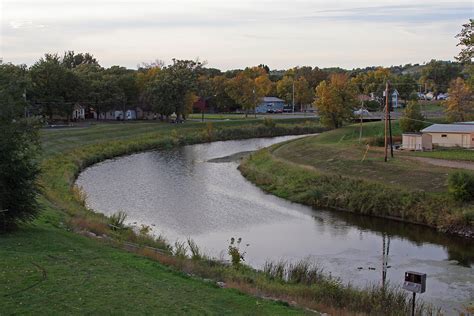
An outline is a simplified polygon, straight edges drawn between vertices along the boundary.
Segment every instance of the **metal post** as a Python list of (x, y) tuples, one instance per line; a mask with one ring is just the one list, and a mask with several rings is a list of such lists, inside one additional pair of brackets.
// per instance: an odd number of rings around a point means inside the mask
[(416, 294), (417, 293), (413, 292), (412, 305), (412, 316), (415, 316), (415, 304)]

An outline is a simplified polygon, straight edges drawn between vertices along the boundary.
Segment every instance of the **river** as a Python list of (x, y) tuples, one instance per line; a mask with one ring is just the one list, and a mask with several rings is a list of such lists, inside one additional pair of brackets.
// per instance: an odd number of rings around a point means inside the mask
[(138, 226), (142, 224), (151, 226), (155, 234), (163, 234), (171, 243), (191, 237), (207, 254), (217, 257), (227, 258), (226, 251), (231, 237), (242, 237), (242, 244), (247, 244), (246, 263), (258, 268), (262, 267), (266, 260), (293, 260), (307, 259), (320, 264), (326, 272), (346, 283), (362, 286), (381, 282), (383, 241), (390, 242), (388, 249), (388, 279), (392, 284), (401, 285), (405, 271), (412, 270), (427, 273), (427, 291), (420, 296), (426, 301), (441, 307), (450, 313), (474, 300), (474, 244), (466, 240), (438, 233), (426, 227), (340, 212), (312, 209), (265, 193), (244, 178), (237, 169), (238, 161), (230, 159), (209, 160), (258, 149), (301, 136), (286, 136), (271, 138), (218, 142), (186, 146), (169, 150), (146, 152), (104, 161), (83, 171), (76, 182), (87, 194), (87, 205), (95, 211), (110, 215), (120, 210), (127, 212), (127, 223)]

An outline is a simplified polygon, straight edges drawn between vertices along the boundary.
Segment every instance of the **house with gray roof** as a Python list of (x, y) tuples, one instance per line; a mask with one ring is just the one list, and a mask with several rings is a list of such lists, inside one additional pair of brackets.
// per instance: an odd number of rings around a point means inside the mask
[(424, 134), (430, 134), (432, 138), (432, 144), (442, 147), (453, 147), (474, 148), (474, 124), (466, 124), (456, 123), (454, 124), (434, 124), (420, 131)]
[(282, 113), (285, 105), (285, 101), (279, 98), (275, 97), (263, 97), (260, 104), (256, 107), (256, 112), (259, 113)]

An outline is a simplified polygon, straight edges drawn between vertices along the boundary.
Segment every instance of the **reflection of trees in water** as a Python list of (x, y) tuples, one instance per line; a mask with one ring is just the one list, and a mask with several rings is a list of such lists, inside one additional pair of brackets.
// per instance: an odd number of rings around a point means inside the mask
[[(326, 211), (316, 210), (325, 214), (323, 215), (313, 216), (315, 220), (322, 224), (321, 227), (328, 225), (338, 227), (333, 231), (338, 235), (347, 234), (351, 224), (361, 230), (366, 230), (387, 235), (388, 236), (400, 238), (412, 242), (418, 246), (428, 243), (444, 246), (447, 252), (449, 260), (454, 260), (458, 261), (460, 265), (468, 267), (474, 264), (474, 244), (472, 241), (459, 237), (441, 233), (432, 228), (421, 225), (407, 223), (386, 219), (362, 215), (339, 211)], [(341, 225), (342, 220), (346, 225)]]
[(389, 267), (388, 264), (388, 259), (390, 247), (390, 236), (384, 233), (383, 232), (382, 239), (382, 245), (383, 243), (382, 250), (382, 285), (384, 288), (386, 281), (387, 275), (387, 271)]

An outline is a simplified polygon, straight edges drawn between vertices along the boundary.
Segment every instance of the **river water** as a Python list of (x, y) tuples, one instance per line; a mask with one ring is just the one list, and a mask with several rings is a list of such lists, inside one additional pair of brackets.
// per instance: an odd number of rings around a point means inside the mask
[(95, 211), (110, 215), (120, 210), (126, 211), (128, 224), (151, 226), (156, 234), (162, 234), (172, 243), (177, 240), (184, 241), (189, 236), (209, 255), (227, 259), (226, 252), (231, 237), (242, 238), (242, 244), (247, 244), (246, 263), (258, 268), (262, 267), (266, 260), (293, 260), (307, 259), (320, 264), (326, 272), (346, 283), (362, 286), (381, 282), (383, 241), (390, 239), (387, 278), (392, 284), (401, 285), (405, 271), (412, 270), (427, 273), (427, 291), (420, 296), (425, 300), (443, 308), (450, 313), (474, 301), (474, 244), (460, 238), (447, 236), (421, 226), (327, 210), (316, 210), (266, 194), (243, 177), (237, 169), (238, 161), (223, 159), (212, 162), (208, 160), (259, 149), (280, 142), (292, 139), (299, 136), (286, 136), (273, 138), (218, 142), (186, 146), (169, 150), (140, 153), (105, 161), (88, 168), (80, 174), (77, 183), (87, 193), (87, 205)]

